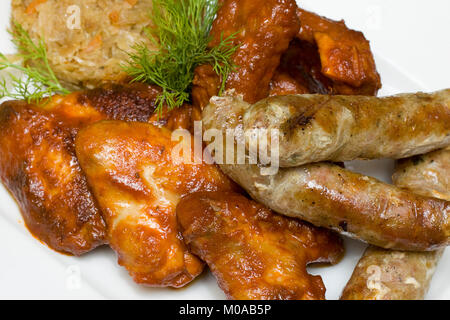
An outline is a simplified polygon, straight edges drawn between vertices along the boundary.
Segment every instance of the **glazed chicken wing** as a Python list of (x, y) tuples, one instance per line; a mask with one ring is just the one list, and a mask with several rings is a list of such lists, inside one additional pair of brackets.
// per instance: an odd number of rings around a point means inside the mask
[[(281, 55), (286, 51), (290, 42), (298, 32), (300, 24), (296, 12), (297, 7), (294, 0), (267, 0), (263, 1), (245, 0), (223, 0), (220, 8), (211, 30), (212, 41), (210, 45), (214, 46), (223, 38), (236, 34), (232, 44), (240, 46), (232, 57), (233, 63), (238, 66), (229, 76), (226, 83), (226, 88), (233, 88), (238, 93), (243, 94), (245, 100), (251, 103), (266, 97), (269, 93), (270, 80), (279, 64)], [(218, 93), (220, 81), (211, 66), (202, 66), (197, 69), (192, 93), (194, 104), (203, 107), (209, 102), (209, 98)]]
[(323, 75), (321, 71), (321, 64), (317, 46), (306, 41), (301, 41), (295, 38), (281, 58), (280, 64), (271, 80), (270, 87), (270, 96), (313, 93), (328, 94), (333, 93), (333, 81)]
[[(328, 94), (375, 95), (382, 85), (369, 44), (362, 33), (347, 28), (343, 21), (333, 21), (296, 7), (295, 2), (274, 0), (261, 2), (246, 0), (225, 0), (212, 27), (211, 34), (213, 38), (211, 45), (216, 45), (221, 38), (237, 33), (232, 43), (240, 46), (232, 58), (233, 63), (239, 67), (226, 80), (226, 89), (234, 89), (236, 93), (243, 95), (245, 101), (252, 103), (267, 97), (277, 95), (313, 93)], [(204, 108), (211, 97), (217, 95), (221, 81), (211, 66), (203, 65), (196, 69), (192, 94), (194, 105)], [(297, 17), (293, 16), (295, 10)]]
[(73, 104), (53, 104), (45, 106), (48, 110), (59, 109), (54, 112), (50, 112), (36, 106), (29, 105), (24, 102), (12, 101), (3, 104), (0, 110), (0, 171), (2, 181), (17, 201), (28, 229), (39, 239), (57, 251), (80, 255), (100, 245), (105, 243), (105, 225), (76, 158), (72, 139), (80, 126), (101, 119), (102, 115), (94, 109), (80, 107)]
[(297, 11), (301, 24), (297, 38), (291, 42), (289, 48), (283, 55), (280, 63), (271, 82), (270, 96), (279, 95), (312, 93), (327, 94), (366, 95), (375, 95), (381, 86), (380, 78), (377, 72), (373, 56), (370, 49), (370, 45), (362, 33), (347, 28), (344, 22), (330, 20), (299, 8)]
[(206, 262), (217, 279), (220, 286), (230, 299), (281, 299), (285, 300), (310, 299), (324, 299), (325, 289), (320, 276), (312, 276), (307, 273), (306, 265), (315, 262), (337, 262), (343, 251), (342, 243), (339, 237), (332, 232), (314, 227), (298, 220), (280, 216), (265, 207), (238, 194), (217, 192), (197, 193), (184, 197), (177, 207), (177, 217), (182, 230), (184, 239), (193, 252)]
[(148, 124), (112, 121), (95, 123), (79, 132), (76, 141), (77, 155), (105, 218), (107, 226), (107, 238), (111, 247), (117, 252), (120, 264), (128, 270), (136, 282), (152, 286), (164, 286), (181, 287), (195, 278), (203, 270), (203, 263), (194, 256), (186, 249), (176, 225), (175, 208), (182, 196), (197, 191), (230, 191), (236, 187), (213, 165), (201, 164), (186, 164), (172, 154), (177, 142), (171, 141), (171, 131)]
[(321, 63), (321, 72), (328, 78), (334, 81), (334, 90), (340, 94), (350, 94), (373, 95), (377, 92), (381, 85), (380, 77), (376, 69), (376, 67), (369, 43), (361, 32), (355, 31), (348, 28), (343, 21), (334, 21), (320, 16), (302, 9), (298, 8), (297, 13), (301, 22), (301, 26), (297, 38), (317, 46)]
[(18, 202), (27, 227), (39, 239), (55, 250), (79, 256), (105, 242), (105, 225), (76, 158), (74, 147), (74, 139), (79, 129), (91, 123), (104, 119), (116, 119), (134, 121), (146, 121), (171, 128), (190, 127), (192, 108), (186, 106), (173, 112), (165, 112), (158, 120), (154, 114), (156, 98), (160, 91), (155, 87), (138, 84), (128, 86), (111, 86), (106, 88), (74, 93), (65, 97), (55, 96), (39, 106), (17, 101), (5, 102), (0, 108), (0, 176), (2, 181)]

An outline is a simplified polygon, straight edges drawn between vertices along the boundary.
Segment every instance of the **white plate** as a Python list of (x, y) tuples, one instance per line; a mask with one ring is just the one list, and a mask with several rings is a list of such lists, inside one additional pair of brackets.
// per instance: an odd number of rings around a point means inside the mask
[[(25, 228), (17, 206), (14, 201), (4, 188), (0, 186), (0, 248), (2, 259), (0, 266), (0, 298), (9, 299), (17, 298), (72, 299), (84, 298), (91, 299), (113, 298), (118, 299), (221, 299), (225, 298), (210, 273), (206, 273), (186, 288), (180, 290), (144, 288), (135, 284), (124, 269), (117, 265), (114, 253), (108, 248), (101, 248), (81, 258), (69, 257), (55, 253), (34, 239)], [(450, 56), (450, 43), (448, 36), (450, 29), (450, 2), (446, 0), (421, 1), (417, 0), (340, 0), (302, 0), (300, 3), (303, 7), (334, 19), (345, 19), (350, 27), (363, 31), (372, 44), (383, 83), (382, 95), (422, 90), (429, 91), (450, 87), (450, 64), (448, 60)], [(326, 286), (328, 299), (337, 299), (350, 276), (365, 246), (359, 242), (348, 240), (346, 244), (347, 252), (345, 258), (335, 267), (310, 268), (311, 273), (322, 275)], [(444, 271), (450, 270), (450, 250), (447, 250), (437, 270), (428, 295), (428, 299), (450, 299), (450, 275)], [(393, 167), (392, 161), (382, 160), (366, 162), (354, 162), (350, 164), (354, 170), (368, 174), (389, 182)], [(0, 52), (11, 53), (13, 48), (5, 31), (9, 21), (10, 1), (0, 1)]]

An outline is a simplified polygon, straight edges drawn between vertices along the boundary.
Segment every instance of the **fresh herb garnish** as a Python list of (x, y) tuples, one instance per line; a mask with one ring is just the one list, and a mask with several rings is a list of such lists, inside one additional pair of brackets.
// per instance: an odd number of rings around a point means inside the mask
[(7, 79), (2, 78), (0, 82), (0, 98), (6, 97), (25, 100), (29, 103), (34, 102), (38, 103), (43, 99), (56, 93), (63, 94), (67, 94), (71, 92), (64, 88), (59, 81), (52, 70), (48, 62), (47, 53), (44, 41), (41, 38), (36, 45), (27, 32), (20, 24), (13, 22), (12, 30), (10, 32), (12, 39), (18, 50), (17, 57), (24, 62), (22, 65), (11, 62), (6, 56), (0, 53), (0, 71), (9, 68), (17, 70), (24, 74), (24, 77), (18, 76), (8, 73), (13, 90), (9, 88)]
[(125, 67), (126, 72), (131, 76), (134, 82), (144, 82), (162, 87), (162, 92), (157, 101), (157, 112), (161, 112), (164, 104), (170, 109), (181, 106), (189, 100), (191, 87), (194, 76), (194, 71), (197, 66), (204, 64), (211, 64), (215, 72), (222, 78), (220, 93), (223, 91), (228, 74), (233, 70), (234, 66), (230, 58), (237, 48), (232, 42), (235, 34), (221, 40), (218, 45), (213, 48), (207, 47), (211, 39), (209, 33), (219, 7), (218, 0), (154, 0), (151, 18), (155, 27), (153, 31), (149, 31), (149, 38), (160, 50), (152, 51), (144, 44), (135, 44), (133, 52), (129, 54), (130, 60)]

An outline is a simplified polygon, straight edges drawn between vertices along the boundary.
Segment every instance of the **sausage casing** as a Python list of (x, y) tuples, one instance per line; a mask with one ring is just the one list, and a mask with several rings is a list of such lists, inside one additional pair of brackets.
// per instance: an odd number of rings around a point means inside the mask
[(222, 170), (229, 176), (248, 191), (253, 198), (279, 213), (300, 218), (320, 227), (327, 227), (349, 236), (377, 246), (392, 249), (415, 251), (425, 251), (434, 250), (449, 244), (450, 228), (450, 202), (414, 194), (405, 190), (381, 182), (375, 179), (351, 172), (333, 164), (322, 163), (302, 166), (297, 168), (281, 169), (275, 176), (262, 176), (257, 165), (221, 165)]
[[(361, 159), (370, 159), (387, 158), (400, 159), (433, 151), (450, 145), (450, 89), (429, 94), (419, 93), (380, 98), (365, 96), (292, 95), (270, 97), (251, 105), (247, 104), (242, 112), (244, 130), (262, 129), (267, 130), (278, 129), (280, 134), (279, 149), (281, 167), (293, 167), (309, 163), (326, 161), (339, 162)], [(235, 109), (233, 104), (242, 104), (236, 96), (225, 108), (229, 110)], [(217, 108), (216, 104), (211, 104), (206, 108)], [(222, 111), (216, 111), (216, 115)]]
[[(431, 252), (404, 252), (387, 250), (372, 246), (367, 249), (357, 265), (341, 296), (341, 300), (422, 300), (425, 296), (437, 265), (443, 253), (443, 249)], [(394, 174), (393, 179), (397, 186), (407, 188), (416, 193), (450, 200), (450, 150), (440, 150), (428, 154), (401, 161), (398, 165)]]
[(436, 267), (443, 253), (443, 249), (430, 252), (407, 252), (387, 250), (378, 247), (370, 246), (364, 253), (357, 265), (341, 296), (341, 300), (423, 300), (428, 288)]
[[(294, 217), (298, 217), (320, 227), (327, 227), (384, 248), (415, 251), (429, 251), (445, 246), (449, 243), (450, 227), (450, 203), (446, 201), (413, 194), (403, 189), (383, 183), (375, 179), (348, 171), (336, 165), (325, 163), (319, 163), (293, 168), (281, 168), (277, 174), (265, 177), (257, 165), (243, 164), (221, 164), (222, 170), (229, 176), (248, 191), (253, 198), (279, 213)], [(241, 100), (236, 103), (229, 103), (230, 97), (212, 99), (212, 104), (203, 111), (205, 129), (216, 128), (220, 130), (242, 127), (243, 118), (241, 115), (247, 104)], [(230, 106), (228, 111), (224, 112)]]
[(438, 150), (425, 155), (416, 156), (411, 158), (398, 161), (396, 169), (393, 176), (393, 180), (397, 186), (412, 190), (416, 193), (442, 199), (450, 200), (450, 148)]

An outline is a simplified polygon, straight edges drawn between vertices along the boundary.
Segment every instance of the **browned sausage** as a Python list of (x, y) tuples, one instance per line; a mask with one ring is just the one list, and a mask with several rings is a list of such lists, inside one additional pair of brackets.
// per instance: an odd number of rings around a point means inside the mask
[(387, 250), (378, 247), (370, 246), (364, 253), (357, 265), (341, 296), (341, 300), (423, 300), (427, 291), (436, 267), (443, 253), (443, 249), (430, 252), (407, 252)]
[(450, 148), (439, 150), (425, 155), (421, 155), (398, 161), (396, 170), (393, 176), (393, 180), (397, 186), (410, 189), (419, 194), (430, 196), (443, 199), (450, 200)]
[[(279, 130), (280, 138), (279, 150), (281, 167), (293, 167), (309, 163), (325, 161), (342, 162), (356, 159), (403, 158), (450, 146), (450, 88), (431, 94), (415, 93), (382, 98), (363, 96), (294, 95), (270, 97), (260, 101), (253, 105), (245, 105), (241, 111), (244, 130), (258, 129)], [(241, 109), (243, 104), (239, 97), (226, 100), (227, 104), (220, 108), (214, 103), (207, 106), (206, 114), (217, 118), (226, 110), (236, 110), (236, 105)]]
[[(347, 284), (341, 297), (342, 300), (422, 300), (425, 296), (436, 267), (443, 253), (443, 249), (431, 252), (410, 252), (392, 251), (370, 246), (358, 263), (351, 278)], [(450, 149), (436, 151), (423, 156), (418, 156), (411, 159), (400, 161), (393, 178), (396, 185), (407, 188), (416, 193), (450, 200)]]
[(327, 227), (347, 235), (384, 248), (401, 250), (422, 251), (434, 250), (450, 244), (450, 202), (417, 195), (402, 189), (381, 182), (375, 179), (351, 172), (333, 164), (321, 163), (294, 168), (282, 169), (274, 176), (262, 176), (258, 165), (221, 165), (222, 170), (229, 176), (248, 191), (252, 197), (279, 213), (300, 218), (321, 227)]
[[(384, 248), (417, 251), (433, 250), (450, 244), (450, 202), (417, 195), (399, 188), (359, 174), (353, 173), (333, 164), (320, 163), (293, 168), (282, 168), (276, 175), (264, 176), (257, 165), (241, 164), (236, 165), (228, 164), (220, 165), (223, 171), (248, 191), (253, 198), (279, 213), (300, 218), (321, 227), (327, 227)], [(203, 115), (205, 128), (231, 129), (241, 126), (243, 121), (238, 112), (245, 109), (245, 102), (228, 104), (227, 100), (231, 97), (212, 99), (212, 107), (205, 108)]]

